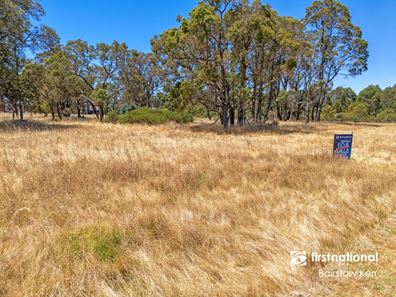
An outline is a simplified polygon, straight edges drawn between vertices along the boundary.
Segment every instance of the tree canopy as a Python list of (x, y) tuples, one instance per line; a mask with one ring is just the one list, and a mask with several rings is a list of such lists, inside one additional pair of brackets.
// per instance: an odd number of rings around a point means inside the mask
[[(249, 123), (275, 123), (279, 120), (291, 120), (320, 121), (321, 115), (330, 120), (343, 120), (342, 114), (354, 106), (368, 111), (367, 118), (374, 119), (382, 114), (388, 116), (395, 112), (394, 87), (382, 90), (372, 85), (357, 96), (351, 89), (337, 88), (333, 90), (334, 80), (339, 76), (358, 76), (367, 70), (368, 50), (362, 32), (353, 22), (347, 6), (335, 0), (317, 0), (307, 9), (305, 17), (301, 20), (281, 16), (271, 7), (258, 0), (200, 0), (187, 17), (178, 17), (178, 25), (152, 38), (152, 53), (142, 53), (128, 47), (125, 43), (115, 41), (110, 44), (101, 43), (91, 45), (82, 40), (74, 40), (61, 44), (54, 30), (39, 23), (45, 12), (37, 0), (2, 0), (0, 19), (0, 99), (5, 109), (22, 118), (25, 111), (40, 112), (60, 118), (74, 114), (80, 117), (87, 113), (94, 113), (100, 121), (110, 112), (118, 114), (140, 107), (163, 108), (178, 111), (188, 110), (203, 116), (218, 116), (224, 127)], [(28, 51), (34, 54), (33, 60), (25, 58)]]

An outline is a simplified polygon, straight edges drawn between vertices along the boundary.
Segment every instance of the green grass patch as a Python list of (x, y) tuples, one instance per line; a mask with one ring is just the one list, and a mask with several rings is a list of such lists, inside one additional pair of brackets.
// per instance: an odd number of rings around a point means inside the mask
[(101, 227), (92, 227), (79, 230), (73, 233), (68, 236), (68, 245), (69, 249), (73, 255), (78, 257), (83, 258), (85, 254), (89, 253), (94, 255), (99, 261), (104, 262), (109, 262), (113, 263), (116, 259), (118, 255), (121, 246), (122, 240), (121, 232), (117, 228)]

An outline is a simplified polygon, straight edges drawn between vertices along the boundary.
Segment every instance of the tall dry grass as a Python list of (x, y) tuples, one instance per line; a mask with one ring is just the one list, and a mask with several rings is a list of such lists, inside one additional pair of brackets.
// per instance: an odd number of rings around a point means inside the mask
[[(27, 123), (15, 123), (3, 119), (0, 128), (0, 296), (215, 296), (395, 296), (396, 197), (396, 124), (371, 125), (313, 124), (307, 127), (298, 123), (286, 124), (272, 131), (233, 131), (223, 134), (220, 129), (204, 125), (180, 126), (126, 126), (75, 121), (53, 123), (43, 120)], [(316, 273), (320, 267), (314, 266), (291, 270), (289, 254), (291, 250), (325, 251), (340, 253), (347, 251), (359, 253), (379, 251), (380, 263), (364, 268), (377, 270), (378, 277), (370, 279), (320, 279)], [(331, 155), (333, 132), (354, 132), (353, 161), (334, 160)]]

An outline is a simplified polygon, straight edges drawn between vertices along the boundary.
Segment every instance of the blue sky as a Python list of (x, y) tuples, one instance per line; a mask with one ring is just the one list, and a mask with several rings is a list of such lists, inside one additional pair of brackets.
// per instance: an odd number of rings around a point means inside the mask
[[(44, 22), (55, 29), (62, 38), (62, 42), (80, 38), (92, 44), (99, 42), (105, 42), (109, 43), (115, 40), (128, 43), (129, 47), (142, 51), (150, 51), (150, 40), (154, 35), (159, 34), (165, 30), (176, 25), (176, 15), (187, 16), (189, 11), (196, 5), (197, 1), (193, 0), (165, 0), (161, 1), (123, 0), (40, 0), (47, 13)], [(353, 22), (362, 28), (364, 37), (369, 43), (370, 58), (369, 63), (369, 70), (361, 76), (354, 78), (337, 78), (337, 85), (352, 87), (357, 92), (371, 84), (379, 84), (382, 88), (396, 84), (396, 2), (392, 0), (342, 0), (350, 9)], [(305, 0), (263, 0), (263, 3), (268, 3), (282, 15), (292, 16), (296, 18), (303, 18), (305, 10), (313, 1)]]

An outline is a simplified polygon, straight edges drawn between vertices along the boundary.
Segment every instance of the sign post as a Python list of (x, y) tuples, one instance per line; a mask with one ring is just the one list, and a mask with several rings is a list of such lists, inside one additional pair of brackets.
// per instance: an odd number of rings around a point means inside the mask
[(342, 157), (342, 158), (350, 160), (351, 158), (352, 148), (353, 134), (335, 134), (334, 138), (333, 155), (333, 156), (338, 157)]

